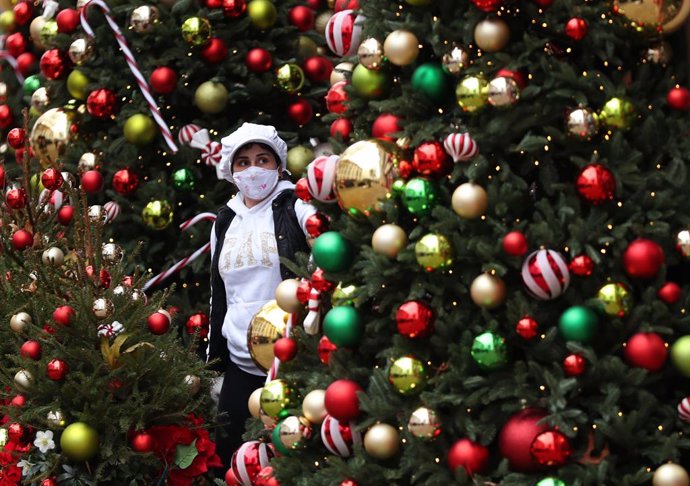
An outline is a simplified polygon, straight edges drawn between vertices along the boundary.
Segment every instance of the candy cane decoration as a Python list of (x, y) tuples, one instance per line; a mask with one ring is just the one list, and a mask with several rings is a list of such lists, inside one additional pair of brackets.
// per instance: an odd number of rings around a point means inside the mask
[(4, 59), (9, 64), (12, 69), (19, 84), (24, 84), (24, 77), (19, 69), (17, 61), (14, 57), (4, 50), (0, 50), (0, 59)]
[[(276, 379), (281, 362), (277, 357), (274, 357), (273, 363), (267, 375), (266, 384), (275, 379)], [(290, 338), (291, 332), (295, 318), (295, 314), (290, 314), (290, 315), (287, 321), (284, 336), (286, 338)]]
[(151, 94), (150, 88), (139, 67), (135, 58), (130, 50), (124, 37), (119, 27), (110, 14), (110, 8), (101, 0), (91, 0), (81, 9), (80, 19), (82, 27), (87, 34), (91, 37), (96, 37), (86, 18), (86, 13), (91, 4), (99, 7), (103, 13), (125, 57), (127, 63), (138, 84), (142, 94), (147, 102), (150, 111), (154, 119), (159, 127), (168, 146), (174, 154), (179, 150), (174, 141), (173, 136), (165, 121), (160, 114), (159, 109)]
[(319, 329), (320, 312), (320, 292), (312, 287), (309, 294), (308, 309), (309, 312), (305, 318), (303, 325), (306, 333), (310, 335), (314, 335), (318, 333)]

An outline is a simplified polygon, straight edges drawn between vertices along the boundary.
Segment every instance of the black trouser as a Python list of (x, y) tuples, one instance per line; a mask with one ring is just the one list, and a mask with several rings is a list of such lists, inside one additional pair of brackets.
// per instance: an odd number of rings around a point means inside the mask
[(217, 430), (216, 437), (217, 453), (220, 457), (226, 470), (230, 466), (231, 458), (234, 452), (240, 447), (243, 442), (242, 436), (245, 430), (245, 422), (250, 416), (248, 405), (248, 398), (254, 390), (263, 386), (265, 382), (265, 376), (259, 376), (244, 372), (235, 364), (230, 362), (226, 370), (224, 379), (219, 398), (218, 409), (219, 414), (218, 422), (221, 426)]

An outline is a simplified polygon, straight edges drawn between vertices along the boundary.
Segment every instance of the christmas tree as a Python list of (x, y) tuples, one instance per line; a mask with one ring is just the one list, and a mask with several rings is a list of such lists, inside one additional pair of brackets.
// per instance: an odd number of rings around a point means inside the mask
[[(351, 74), (331, 87), (327, 98), (332, 116), (352, 125), (352, 142), (338, 156), (316, 158), (297, 187), (301, 196), (320, 207), (309, 228), (319, 235), (313, 246), (313, 266), (303, 266), (302, 281), (285, 281), (275, 294), (279, 305), (305, 322), (275, 344), (274, 353), (282, 362), (275, 379), (251, 397), (249, 407), (258, 418), (246, 436), (253, 439), (235, 453), (227, 484), (265, 484), (267, 474), (283, 486), (500, 484), (504, 486), (647, 485), (689, 485), (687, 470), (690, 360), (690, 323), (687, 318), (690, 205), (686, 188), (690, 97), (681, 53), (671, 54), (672, 31), (683, 25), (690, 6), (667, 3), (473, 0), (369, 0), (356, 11), (335, 14), (327, 31), (329, 45), (358, 61)], [(261, 458), (262, 447), (279, 455), (269, 464)]]

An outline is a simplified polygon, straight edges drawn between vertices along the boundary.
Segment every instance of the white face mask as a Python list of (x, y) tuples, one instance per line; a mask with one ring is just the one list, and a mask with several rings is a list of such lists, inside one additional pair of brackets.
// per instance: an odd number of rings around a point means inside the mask
[(254, 200), (260, 201), (266, 198), (272, 191), (275, 187), (278, 181), (278, 171), (274, 169), (268, 169), (252, 166), (242, 171), (236, 172), (232, 175), (234, 181), (242, 195)]

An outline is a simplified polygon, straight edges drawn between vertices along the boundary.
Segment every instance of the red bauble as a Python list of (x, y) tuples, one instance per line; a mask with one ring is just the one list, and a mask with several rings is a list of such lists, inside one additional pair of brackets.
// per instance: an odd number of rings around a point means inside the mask
[(454, 473), (460, 466), (471, 476), (476, 473), (481, 474), (486, 471), (489, 461), (489, 452), (487, 448), (480, 444), (467, 439), (460, 439), (453, 444), (448, 452), (447, 460), (450, 469)]
[(660, 300), (668, 304), (674, 304), (678, 302), (682, 296), (682, 289), (677, 283), (673, 282), (667, 282), (662, 285), (657, 294)]
[(158, 67), (151, 73), (149, 81), (151, 86), (154, 91), (160, 94), (167, 94), (172, 93), (175, 89), (177, 84), (178, 78), (176, 71), (168, 67)]
[(313, 29), (315, 24), (315, 14), (313, 10), (307, 6), (299, 5), (290, 9), (288, 16), (290, 23), (297, 27), (297, 30), (301, 32), (305, 32)]
[(323, 233), (328, 230), (329, 226), (329, 218), (319, 211), (309, 216), (305, 224), (306, 231), (310, 237), (315, 238), (319, 236)]
[(396, 312), (396, 320), (398, 332), (405, 337), (414, 339), (426, 337), (432, 333), (434, 329), (434, 313), (430, 306), (424, 302), (417, 300), (413, 300), (402, 303), (398, 308)]
[(530, 452), (535, 461), (540, 465), (547, 466), (557, 467), (565, 464), (568, 459), (572, 454), (572, 449), (568, 439), (565, 435), (558, 431), (554, 430), (549, 430), (538, 435), (534, 440), (530, 446)]
[(313, 56), (306, 59), (303, 64), (303, 69), (306, 76), (312, 83), (320, 83), (329, 81), (332, 72), (334, 68), (333, 63), (328, 58), (321, 56)]
[(667, 103), (672, 109), (684, 111), (690, 109), (690, 90), (684, 87), (680, 87), (676, 86), (669, 91), (667, 95)]
[(312, 118), (313, 114), (313, 110), (311, 105), (305, 98), (301, 98), (290, 104), (287, 108), (287, 114), (293, 121), (299, 125), (304, 125), (308, 123)]
[(414, 170), (413, 166), (409, 161), (405, 160), (400, 160), (398, 166), (398, 174), (403, 180), (407, 180), (412, 174)]
[(41, 181), (44, 187), (49, 190), (54, 190), (58, 189), (63, 185), (64, 179), (60, 171), (54, 168), (47, 168), (43, 173), (41, 177)]
[(138, 188), (139, 182), (138, 176), (136, 174), (131, 168), (126, 168), (117, 171), (113, 176), (112, 185), (117, 193), (124, 196), (131, 194)]
[(359, 384), (354, 381), (346, 379), (341, 379), (335, 381), (328, 386), (325, 393), (324, 403), (327, 413), (341, 422), (348, 422), (356, 418), (360, 414), (359, 405), (359, 400), (357, 393), (363, 391)]
[(639, 238), (628, 245), (623, 255), (622, 260), (625, 271), (630, 277), (647, 279), (655, 277), (663, 265), (665, 260), (665, 256), (663, 250), (659, 244), (649, 239)]
[(20, 351), (20, 355), (27, 358), (34, 360), (40, 360), (42, 351), (41, 345), (38, 341), (34, 340), (29, 340), (22, 344)]
[(516, 325), (515, 330), (518, 335), (525, 340), (532, 340), (538, 335), (539, 331), (539, 326), (536, 320), (529, 316), (524, 316), (518, 321)]
[(341, 118), (334, 120), (331, 124), (330, 129), (330, 133), (331, 137), (346, 141), (350, 138), (353, 128), (352, 122), (346, 118)]
[(170, 326), (170, 321), (168, 317), (164, 314), (160, 312), (155, 312), (147, 318), (147, 326), (150, 332), (154, 334), (159, 335), (165, 334), (169, 330)]
[(8, 207), (12, 209), (17, 210), (24, 208), (26, 206), (28, 199), (26, 192), (23, 188), (15, 188), (7, 191), (5, 197), (5, 201)]
[(296, 356), (298, 349), (296, 340), (290, 338), (282, 337), (277, 340), (274, 344), (274, 354), (281, 362), (285, 362), (290, 361)]
[(616, 182), (614, 177), (610, 170), (599, 164), (592, 164), (585, 167), (579, 174), (576, 181), (576, 188), (581, 197), (591, 204), (596, 205), (612, 200), (615, 195)]
[(583, 254), (577, 256), (573, 258), (569, 265), (569, 271), (578, 276), (589, 276), (593, 273), (594, 267), (594, 261), (587, 255)]
[(651, 332), (649, 333), (638, 333), (630, 337), (626, 343), (624, 352), (626, 360), (631, 366), (640, 367), (652, 372), (659, 371), (666, 362), (668, 354), (668, 350), (664, 341), (658, 334)]
[(70, 63), (69, 58), (66, 57), (64, 53), (57, 49), (49, 49), (41, 56), (40, 63), (40, 70), (46, 78), (53, 80), (59, 79), (67, 75), (70, 67)]
[[(12, 125), (14, 120), (10, 107), (3, 103), (0, 107), (0, 129), (5, 129)], [(16, 160), (21, 161), (21, 157)], [(18, 150), (23, 150), (22, 148)]]
[(317, 353), (321, 362), (325, 365), (329, 365), (331, 355), (333, 351), (337, 350), (337, 345), (333, 344), (325, 335), (320, 338), (317, 348)]
[(298, 285), (296, 293), (296, 298), (302, 305), (306, 305), (308, 303), (309, 297), (311, 290), (311, 284), (309, 280), (303, 279)]
[(242, 486), (243, 483), (242, 483), (236, 478), (232, 469), (233, 468), (229, 468), (226, 472), (224, 479), (227, 485), (228, 486)]
[(324, 270), (318, 267), (313, 273), (311, 277), (311, 284), (313, 288), (321, 292), (331, 292), (336, 286), (336, 284), (326, 279)]
[(34, 72), (36, 68), (37, 58), (33, 53), (29, 52), (25, 52), (17, 57), (17, 65), (19, 70), (24, 76), (28, 76)]
[(224, 61), (228, 55), (228, 48), (222, 39), (218, 38), (212, 38), (201, 50), (200, 54), (203, 60), (212, 64), (218, 64)]
[(244, 0), (222, 0), (222, 4), (223, 12), (224, 16), (231, 18), (237, 18), (243, 14), (246, 10), (247, 6)]
[(335, 0), (334, 5), (334, 11), (339, 12), (343, 10), (360, 10), (359, 0)]
[(565, 357), (563, 361), (563, 367), (564, 371), (567, 376), (578, 376), (585, 372), (586, 366), (586, 362), (583, 357), (579, 354), (574, 353)]
[(259, 472), (254, 481), (253, 486), (280, 486), (280, 484), (273, 474), (273, 468), (270, 466), (266, 466)]
[(15, 407), (23, 407), (26, 403), (26, 398), (22, 395), (17, 395), (12, 398), (10, 402), (10, 406)]
[(52, 316), (53, 321), (59, 324), (64, 326), (68, 326), (71, 324), (72, 320), (76, 314), (75, 310), (71, 306), (66, 305), (58, 307), (53, 313)]
[(51, 380), (56, 381), (60, 381), (64, 379), (67, 375), (69, 371), (69, 366), (65, 361), (58, 359), (51, 359), (46, 366), (46, 371), (47, 375)]
[(245, 63), (249, 70), (256, 73), (263, 73), (269, 71), (273, 65), (273, 61), (270, 52), (262, 48), (253, 48), (246, 53)]
[(94, 193), (98, 192), (101, 188), (103, 184), (103, 176), (99, 171), (95, 170), (90, 170), (83, 173), (80, 180), (82, 188), (88, 193)]
[(21, 229), (12, 234), (12, 245), (14, 249), (18, 250), (22, 250), (27, 248), (33, 245), (33, 235), (28, 230)]
[(580, 41), (586, 36), (588, 29), (587, 23), (584, 19), (576, 17), (572, 17), (566, 24), (565, 29), (565, 34), (572, 39), (576, 41)]
[(102, 88), (93, 91), (89, 94), (86, 101), (87, 111), (94, 117), (103, 119), (111, 117), (114, 113), (117, 107), (117, 96), (115, 92), (109, 89)]
[(13, 6), (14, 17), (16, 24), (21, 25), (25, 24), (31, 20), (33, 12), (32, 11), (31, 3), (27, 1), (22, 1)]
[(57, 481), (54, 477), (49, 477), (51, 478), (47, 478), (42, 481), (41, 480), (40, 486), (58, 486), (58, 482)]
[(215, 9), (223, 7), (222, 6), (222, 0), (205, 0), (205, 4), (207, 8), (211, 9)]
[(537, 470), (541, 467), (534, 459), (530, 452), (530, 446), (536, 437), (549, 429), (548, 425), (543, 423), (538, 423), (548, 414), (545, 410), (537, 408), (527, 408), (516, 413), (506, 422), (501, 431), (499, 437), (499, 448), (502, 456), (508, 459), (511, 470), (519, 472), (532, 472)]
[(310, 201), (312, 198), (311, 194), (308, 188), (308, 182), (306, 178), (302, 177), (296, 182), (295, 189), (295, 193), (298, 198), (306, 202)]
[(371, 132), (373, 137), (389, 141), (396, 141), (394, 134), (401, 131), (402, 129), (400, 125), (400, 118), (395, 115), (389, 113), (385, 113), (378, 116), (374, 121), (372, 125)]
[(517, 229), (506, 234), (503, 239), (502, 244), (503, 251), (510, 256), (523, 256), (528, 250), (528, 243), (524, 234)]
[(503, 68), (496, 73), (495, 77), (507, 77), (513, 79), (518, 85), (521, 90), (527, 86), (527, 78), (524, 73), (520, 71), (516, 71)]
[(154, 437), (150, 434), (144, 431), (140, 432), (136, 432), (131, 439), (131, 446), (134, 451), (138, 453), (147, 453), (153, 451), (155, 443)]
[(5, 40), (5, 47), (9, 54), (15, 58), (26, 51), (27, 41), (21, 32), (17, 32), (7, 36)]
[(439, 177), (447, 173), (451, 166), (450, 158), (440, 142), (434, 141), (430, 142), (425, 142), (419, 145), (415, 150), (412, 164), (415, 170), (421, 175)]
[(70, 34), (74, 32), (77, 28), (80, 22), (80, 12), (74, 9), (68, 8), (62, 10), (57, 14), (56, 19), (57, 26), (60, 33)]
[(342, 114), (346, 112), (347, 110), (345, 103), (349, 100), (348, 95), (344, 89), (347, 84), (347, 81), (339, 81), (331, 86), (327, 93), (325, 98), (327, 110), (332, 113)]
[(74, 214), (74, 206), (67, 205), (62, 207), (58, 210), (57, 217), (57, 221), (64, 226), (66, 226), (70, 224), (73, 218)]
[(496, 12), (500, 7), (504, 5), (504, 0), (471, 0), (475, 7), (484, 12)]
[(190, 316), (186, 322), (185, 327), (188, 334), (196, 335), (202, 339), (204, 339), (208, 336), (209, 330), (209, 319), (208, 315), (202, 312), (200, 312)]

